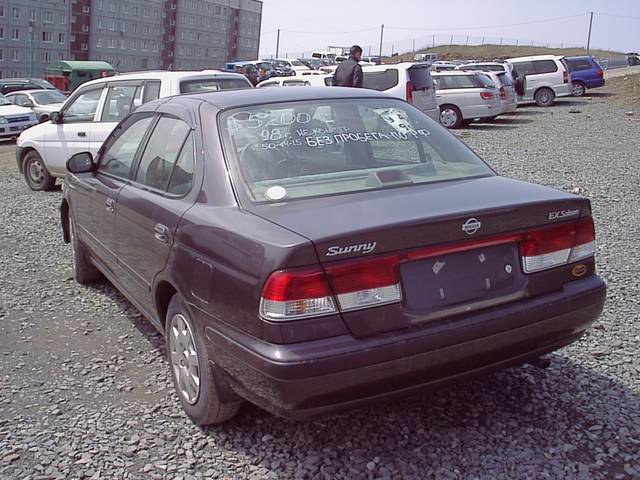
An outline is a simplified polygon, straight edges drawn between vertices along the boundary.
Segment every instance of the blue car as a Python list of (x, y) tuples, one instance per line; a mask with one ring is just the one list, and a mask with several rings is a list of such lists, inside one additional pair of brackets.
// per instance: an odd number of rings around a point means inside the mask
[(572, 95), (579, 97), (584, 95), (587, 89), (605, 86), (604, 71), (593, 56), (574, 56), (572, 57), (564, 57), (563, 60), (571, 76), (572, 84)]

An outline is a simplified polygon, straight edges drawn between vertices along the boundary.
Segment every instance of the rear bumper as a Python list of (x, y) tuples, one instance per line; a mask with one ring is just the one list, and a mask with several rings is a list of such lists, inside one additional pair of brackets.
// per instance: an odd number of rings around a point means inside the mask
[(601, 312), (605, 300), (606, 288), (603, 281), (595, 276), (567, 284), (562, 291), (489, 309), (453, 319), (382, 335), (360, 338), (348, 335), (290, 345), (269, 344), (243, 334), (227, 326), (209, 325), (205, 329), (211, 356), (227, 375), (235, 390), (247, 399), (273, 413), (290, 418), (301, 418), (355, 407), (371, 402), (397, 397), (459, 381), (483, 373), (524, 363), (528, 360), (553, 351), (578, 339)]
[(573, 88), (571, 83), (568, 83), (560, 85), (554, 86), (553, 91), (554, 89), (556, 97), (560, 97), (571, 96)]
[(432, 119), (437, 122), (439, 122), (440, 112), (438, 107), (434, 107), (436, 108), (422, 110), (423, 114), (424, 113)]
[(601, 87), (605, 85), (605, 79), (603, 78), (596, 78), (598, 79), (589, 80), (585, 81), (585, 85), (589, 88), (596, 88)]

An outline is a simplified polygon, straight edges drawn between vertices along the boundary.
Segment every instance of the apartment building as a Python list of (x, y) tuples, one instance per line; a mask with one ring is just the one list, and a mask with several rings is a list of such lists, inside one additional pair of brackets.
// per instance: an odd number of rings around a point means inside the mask
[(218, 68), (228, 61), (257, 58), (262, 14), (262, 2), (258, 0), (3, 0), (0, 4), (0, 77), (42, 77), (47, 62), (63, 59), (108, 61), (118, 71), (123, 72), (150, 69), (168, 69), (177, 70)]

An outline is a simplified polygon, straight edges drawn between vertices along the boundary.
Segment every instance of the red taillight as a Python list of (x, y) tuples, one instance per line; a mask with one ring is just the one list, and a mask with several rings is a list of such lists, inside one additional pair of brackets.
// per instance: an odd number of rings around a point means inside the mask
[(305, 269), (274, 272), (268, 279), (263, 289), (262, 298), (274, 301), (283, 301), (313, 298), (319, 298), (332, 295), (324, 274), (320, 268)]
[(335, 293), (339, 294), (382, 287), (392, 285), (398, 283), (396, 270), (398, 264), (402, 261), (403, 257), (399, 255), (392, 255), (383, 257), (339, 263), (333, 265), (329, 265), (325, 268), (332, 288)]
[(547, 269), (584, 259), (593, 256), (595, 252), (595, 230), (591, 217), (586, 217), (573, 222), (568, 222), (555, 226), (526, 232), (520, 245), (520, 252), (525, 273), (530, 273)]
[(491, 92), (482, 92), (481, 91), (480, 96), (483, 100), (490, 100), (494, 99), (495, 95)]
[(413, 87), (412, 82), (408, 81), (406, 84), (406, 101), (409, 103), (413, 103)]
[(569, 83), (569, 74), (567, 70), (563, 70), (563, 83)]
[(604, 73), (602, 69), (598, 69), (597, 72), (597, 76), (600, 78), (604, 78)]
[(502, 87), (501, 85), (500, 90), (500, 99), (505, 100), (506, 100), (506, 91), (503, 85)]

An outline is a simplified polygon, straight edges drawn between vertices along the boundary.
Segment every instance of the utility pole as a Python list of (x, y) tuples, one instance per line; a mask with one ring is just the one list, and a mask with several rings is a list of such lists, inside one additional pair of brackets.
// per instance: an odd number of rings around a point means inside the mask
[(432, 48), (435, 48), (436, 44), (435, 43), (435, 34), (433, 34), (432, 37)]
[(518, 47), (519, 40), (517, 39), (516, 38), (516, 42), (515, 46)]
[(586, 51), (587, 55), (589, 55), (592, 26), (594, 11), (590, 12), (590, 19), (589, 24), (588, 37)]
[(279, 58), (279, 52), (280, 34), (280, 29), (278, 29), (277, 32), (276, 53), (276, 58)]
[(416, 49), (415, 46), (415, 38), (413, 38), (413, 46), (412, 51), (416, 52), (415, 51)]
[(29, 21), (28, 27), (29, 41), (29, 77), (32, 78), (33, 76), (33, 52), (34, 34), (34, 30), (35, 22)]
[(500, 41), (500, 45), (501, 47), (503, 43), (503, 39), (501, 36)]
[(392, 42), (391, 51), (391, 56), (393, 56), (394, 50), (394, 45)]
[(383, 40), (384, 24), (382, 24), (381, 27), (380, 37), (379, 54), (379, 58), (382, 59), (382, 48)]
[(454, 36), (452, 33), (450, 41), (450, 45), (453, 45), (453, 40)]
[(469, 38), (469, 34), (468, 36), (467, 34), (466, 39), (465, 45), (468, 46)]
[(481, 43), (482, 47), (483, 46), (485, 41), (485, 37), (483, 35)]

